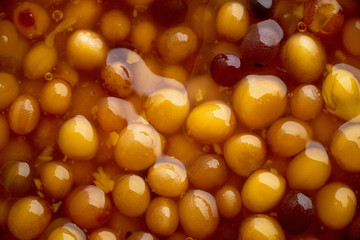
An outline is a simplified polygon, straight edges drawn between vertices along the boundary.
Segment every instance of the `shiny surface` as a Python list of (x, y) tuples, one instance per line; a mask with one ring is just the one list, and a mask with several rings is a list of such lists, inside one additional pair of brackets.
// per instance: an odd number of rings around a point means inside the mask
[(244, 70), (244, 68), (243, 64), (238, 56), (231, 54), (218, 54), (212, 59), (211, 64), (210, 70), (211, 76), (216, 83), (223, 86), (228, 86), (230, 87), (234, 85), (241, 80), (242, 74)]
[(166, 134), (170, 134), (175, 132), (180, 129), (185, 121), (190, 109), (190, 106), (188, 98), (187, 93), (180, 90), (168, 88), (164, 88), (157, 91), (148, 97), (144, 104), (145, 112), (148, 120), (150, 124), (160, 132)]
[(129, 240), (158, 240), (158, 238), (154, 235), (150, 233), (142, 231), (138, 231), (133, 233), (126, 239)]
[(45, 229), (49, 223), (51, 219), (52, 214), (47, 202), (42, 199), (38, 197), (32, 196), (28, 196), (18, 200), (14, 203), (10, 209), (7, 222), (9, 228), (13, 235), (20, 239), (25, 240), (37, 238)]
[(197, 37), (194, 33), (192, 29), (184, 26), (176, 26), (169, 29), (162, 33), (158, 40), (158, 49), (161, 57), (167, 62), (172, 63), (176, 63), (180, 62), (184, 60), (194, 53), (197, 47)]
[(204, 191), (200, 190), (189, 190), (181, 199), (179, 203), (179, 209), (180, 223), (185, 233), (186, 233), (196, 238), (205, 238), (213, 234), (217, 227), (219, 222), (219, 216), (216, 204), (215, 198), (210, 194)]
[(338, 130), (335, 132), (330, 148), (331, 152), (339, 166), (343, 169), (350, 172), (360, 172), (360, 137), (359, 139), (360, 133), (360, 118), (358, 117), (340, 126)]
[(58, 217), (51, 222), (48, 227), (41, 236), (39, 240), (51, 240), (49, 239), (56, 240), (86, 240), (86, 236), (83, 230), (82, 230), (75, 224), (71, 222), (68, 218), (64, 217)]
[(177, 205), (175, 201), (169, 198), (157, 197), (152, 200), (146, 212), (145, 221), (146, 219), (146, 224), (150, 230), (152, 232), (161, 236), (168, 236), (174, 233), (178, 227), (179, 221), (179, 217)]
[(244, 38), (241, 43), (240, 49), (242, 53), (242, 57), (256, 64), (263, 65), (267, 65), (272, 63), (276, 58), (280, 49), (280, 43), (283, 39), (284, 35), (283, 31), (281, 27), (275, 20), (270, 19), (255, 24), (250, 26)]
[(260, 169), (252, 173), (246, 180), (242, 188), (241, 193), (242, 200), (245, 207), (253, 212), (261, 213), (269, 210), (276, 206), (280, 201), (285, 193), (286, 183), (285, 179), (280, 175), (271, 172), (267, 170)]
[(138, 117), (132, 105), (122, 99), (114, 97), (106, 97), (99, 100), (97, 106), (97, 119), (102, 129), (106, 131), (120, 131), (128, 124), (126, 123), (135, 120), (133, 119)]
[(344, 69), (333, 68), (333, 69), (327, 76), (324, 81), (322, 88), (322, 93), (325, 105), (327, 110), (331, 113), (347, 121), (355, 117), (360, 114), (360, 110), (357, 106), (360, 102), (360, 84), (358, 78), (356, 78), (352, 72)]
[(90, 69), (98, 67), (104, 63), (106, 58), (107, 47), (102, 37), (96, 33), (90, 30), (78, 30), (73, 33), (68, 40), (67, 45), (67, 55), (71, 64), (77, 67), (84, 69)]
[(265, 240), (272, 239), (285, 240), (286, 238), (284, 233), (281, 227), (277, 221), (272, 217), (262, 214), (257, 214), (249, 217), (244, 220), (240, 226), (239, 231), (239, 239), (250, 239)]
[(162, 153), (161, 144), (161, 140), (158, 132), (150, 125), (138, 123), (133, 123), (135, 124), (130, 124), (120, 132), (118, 141), (115, 147), (114, 157), (116, 162), (118, 166), (126, 170), (138, 171), (147, 169), (153, 164)]
[(225, 140), (234, 132), (236, 124), (236, 119), (232, 110), (228, 105), (220, 101), (210, 101), (202, 104), (193, 109), (190, 113), (187, 119), (186, 124), (187, 133), (192, 137), (202, 143), (209, 144), (217, 143), (221, 142)]
[(249, 75), (241, 80), (235, 87), (232, 101), (234, 110), (243, 124), (250, 128), (261, 129), (267, 127), (284, 113), (287, 102), (287, 88), (284, 82), (280, 79), (278, 77), (266, 75)]
[(81, 160), (89, 160), (93, 158), (97, 151), (99, 146), (99, 142), (98, 135), (94, 127), (83, 115), (78, 115), (69, 119), (64, 123), (62, 125), (60, 129), (57, 141), (62, 152), (68, 157), (72, 159)]
[(45, 193), (50, 197), (57, 199), (61, 199), (65, 198), (70, 191), (73, 185), (73, 175), (71, 171), (69, 166), (65, 163), (61, 162), (51, 161), (52, 162), (45, 163), (42, 167), (40, 173), (40, 178), (42, 182)]
[(270, 146), (271, 151), (283, 157), (290, 157), (295, 155), (304, 150), (307, 143), (312, 137), (312, 131), (310, 126), (305, 122), (293, 117), (285, 117), (279, 119), (270, 126), (267, 133), (267, 139)]
[(118, 240), (118, 237), (116, 233), (112, 229), (108, 228), (99, 228), (94, 231), (89, 235), (88, 240)]
[[(65, 214), (70, 220), (80, 227), (90, 229), (101, 226), (107, 222), (112, 209), (110, 198), (100, 189), (94, 185), (87, 185), (85, 186), (80, 186), (72, 190), (66, 198), (64, 205)], [(87, 214), (83, 215), (85, 211)]]
[(306, 231), (306, 229), (310, 227), (315, 218), (315, 209), (311, 199), (306, 195), (300, 192), (293, 191), (286, 194), (279, 205), (278, 213), (279, 221), (284, 230), (293, 234), (298, 234), (302, 232)]
[(13, 102), (10, 107), (9, 112), (9, 124), (11, 129), (16, 133), (22, 135), (30, 133), (36, 126), (39, 120), (40, 116), (40, 110), (39, 105), (36, 99), (30, 95), (24, 94), (17, 97)]
[(245, 8), (240, 2), (230, 1), (221, 6), (217, 14), (216, 21), (216, 28), (219, 35), (231, 41), (238, 41), (243, 37), (246, 32), (248, 28), (249, 23), (249, 19), (248, 14)]
[[(325, 51), (321, 43), (318, 39), (307, 34), (301, 33), (295, 33), (288, 39), (286, 41), (282, 48), (281, 53), (281, 59), (283, 67), (288, 71), (289, 76), (299, 83), (308, 83), (313, 82), (319, 79), (321, 75), (325, 68), (326, 56)], [(306, 61), (299, 61), (299, 59), (306, 59)]]
[(112, 197), (115, 205), (120, 212), (127, 216), (134, 217), (141, 215), (145, 212), (150, 202), (150, 191), (146, 183), (142, 177), (132, 174), (128, 174), (119, 178), (115, 183), (114, 188), (112, 192)]
[(289, 164), (286, 173), (287, 178), (289, 186), (294, 189), (301, 190), (314, 190), (320, 188), (324, 184), (325, 184), (329, 177), (331, 172), (331, 163), (327, 153), (323, 145), (315, 141), (311, 141), (306, 147), (306, 149), (294, 157), (292, 161)]
[(221, 156), (211, 154), (207, 154), (200, 157), (195, 160), (190, 166), (187, 170), (187, 174), (192, 185), (193, 185), (197, 188), (204, 190), (214, 189), (219, 187), (223, 185), (227, 179), (228, 175), (228, 169), (224, 160)]
[(230, 185), (223, 185), (223, 187), (219, 189), (216, 193), (215, 197), (217, 205), (220, 215), (226, 218), (230, 219), (235, 217), (238, 215), (242, 208), (242, 201), (239, 190), (238, 189)]
[(171, 197), (175, 197), (179, 196), (183, 194), (187, 191), (188, 187), (188, 177), (187, 172), (183, 164), (177, 159), (172, 157), (164, 156), (159, 158), (157, 162), (148, 170), (147, 180), (151, 190), (161, 196)]
[(327, 184), (322, 188), (317, 193), (315, 206), (317, 210), (317, 214), (322, 224), (331, 229), (342, 229), (349, 225), (355, 215), (355, 211), (357, 202), (356, 196), (352, 189), (348, 186), (342, 183), (336, 182), (332, 182)]
[(323, 106), (323, 99), (321, 94), (321, 90), (316, 86), (311, 84), (305, 84), (299, 86), (294, 90), (291, 98), (290, 99), (290, 105), (292, 114), (296, 117), (302, 120), (307, 120), (314, 119), (321, 110)]
[(32, 188), (33, 184), (32, 180), (33, 176), (30, 166), (27, 162), (17, 161), (8, 161), (1, 169), (1, 182), (4, 186), (6, 191), (15, 196), (21, 196), (27, 194), (31, 188)]
[(76, 236), (69, 231), (68, 229), (62, 227), (58, 227), (60, 228), (57, 228), (50, 233), (47, 239), (48, 240), (77, 240)]
[(71, 97), (72, 97), (70, 85), (65, 81), (58, 79), (53, 79), (53, 80), (45, 84), (45, 85), (42, 90), (41, 95), (39, 100), (42, 110), (48, 113), (53, 114), (64, 114), (68, 109), (70, 105), (71, 101)]
[(266, 145), (264, 141), (260, 136), (253, 134), (245, 134), (238, 134), (234, 135), (229, 139), (225, 143), (223, 151), (224, 151), (224, 157), (229, 167), (235, 172), (241, 176), (246, 177), (250, 175), (253, 171), (258, 169), (265, 163), (266, 157), (267, 149)]

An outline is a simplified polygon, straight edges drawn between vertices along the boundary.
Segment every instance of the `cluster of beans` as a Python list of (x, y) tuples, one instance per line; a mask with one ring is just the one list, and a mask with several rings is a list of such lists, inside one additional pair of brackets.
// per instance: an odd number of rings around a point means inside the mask
[(281, 240), (360, 239), (360, 212), (358, 203), (360, 186), (360, 3), (356, 0), (23, 0), (2, 0), (0, 4), (0, 239), (81, 240), (185, 240), (198, 239)]

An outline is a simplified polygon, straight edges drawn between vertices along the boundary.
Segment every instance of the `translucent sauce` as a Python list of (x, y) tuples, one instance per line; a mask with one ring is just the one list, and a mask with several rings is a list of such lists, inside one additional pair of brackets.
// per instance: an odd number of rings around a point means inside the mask
[(360, 223), (359, 200), (360, 178), (360, 5), (357, 0), (126, 0), (2, 0), (0, 4), (0, 239), (100, 240), (191, 239), (351, 239), (360, 239)]

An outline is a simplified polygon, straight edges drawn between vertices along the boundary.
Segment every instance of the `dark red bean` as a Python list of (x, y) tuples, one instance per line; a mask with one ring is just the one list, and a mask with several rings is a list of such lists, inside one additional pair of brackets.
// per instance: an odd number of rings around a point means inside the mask
[(274, 4), (272, 0), (249, 0), (248, 2), (250, 11), (252, 15), (256, 18), (260, 19), (264, 19), (269, 18), (272, 13), (273, 8)]
[(290, 192), (284, 197), (279, 206), (278, 213), (279, 222), (286, 232), (293, 234), (297, 234), (304, 231), (311, 225), (313, 221), (315, 216), (315, 212), (313, 204), (311, 199), (306, 195), (300, 192), (294, 192)]
[(157, 22), (162, 25), (166, 26), (170, 26), (181, 23), (185, 18), (188, 7), (185, 1), (183, 0), (156, 0), (152, 3), (151, 7), (152, 15), (156, 22)]
[(35, 19), (33, 14), (31, 10), (30, 9), (26, 9), (19, 13), (18, 18), (20, 24), (25, 27), (30, 27), (34, 25), (35, 23)]
[(240, 58), (235, 55), (229, 54), (219, 54), (214, 57), (211, 64), (211, 75), (214, 81), (218, 84), (224, 86), (230, 86), (234, 85), (239, 81), (241, 80), (243, 71), (243, 65), (240, 59)]
[(277, 22), (271, 19), (269, 19), (250, 26), (248, 31), (244, 37), (241, 43), (241, 48), (240, 48), (243, 58), (248, 60), (256, 64), (262, 65), (266, 65), (274, 61), (278, 54), (280, 47), (280, 43), (284, 36), (283, 30)]

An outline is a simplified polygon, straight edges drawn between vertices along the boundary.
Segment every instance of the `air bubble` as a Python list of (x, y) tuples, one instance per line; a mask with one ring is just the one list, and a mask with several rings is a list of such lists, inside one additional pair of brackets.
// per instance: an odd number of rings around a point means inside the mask
[(297, 26), (297, 30), (300, 32), (304, 32), (308, 29), (307, 28), (304, 22), (300, 21)]
[(44, 75), (45, 80), (50, 81), (53, 79), (53, 74), (50, 72), (46, 72)]
[(52, 14), (52, 18), (57, 22), (61, 20), (63, 17), (63, 12), (60, 10), (55, 10)]

